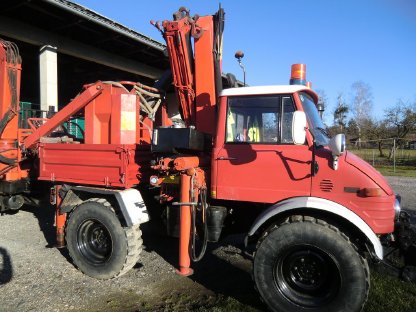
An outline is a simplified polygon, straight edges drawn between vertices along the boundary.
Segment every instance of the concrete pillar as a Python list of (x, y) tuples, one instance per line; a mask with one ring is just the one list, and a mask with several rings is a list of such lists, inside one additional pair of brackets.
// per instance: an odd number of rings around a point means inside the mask
[[(40, 72), (40, 87), (41, 109), (43, 111), (49, 111), (50, 107), (54, 107), (55, 112), (58, 111), (58, 89), (57, 66), (57, 56), (56, 47), (46, 45), (41, 47), (39, 56)], [(47, 115), (44, 113), (45, 117)]]

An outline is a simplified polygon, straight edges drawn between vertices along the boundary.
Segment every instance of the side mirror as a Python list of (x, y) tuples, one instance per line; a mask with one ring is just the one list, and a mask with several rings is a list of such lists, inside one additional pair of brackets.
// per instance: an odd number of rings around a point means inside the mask
[(336, 136), (332, 137), (328, 144), (333, 156), (333, 163), (332, 165), (334, 170), (338, 170), (338, 158), (345, 152), (346, 148), (346, 139), (344, 134), (337, 134)]
[(346, 139), (344, 134), (338, 134), (331, 138), (331, 139), (329, 143), (329, 147), (331, 150), (333, 155), (335, 156), (339, 156), (343, 154), (345, 152), (346, 148)]
[(306, 135), (306, 129), (307, 125), (306, 114), (302, 111), (295, 111), (293, 115), (292, 124), (292, 138), (295, 145), (302, 145), (305, 143)]

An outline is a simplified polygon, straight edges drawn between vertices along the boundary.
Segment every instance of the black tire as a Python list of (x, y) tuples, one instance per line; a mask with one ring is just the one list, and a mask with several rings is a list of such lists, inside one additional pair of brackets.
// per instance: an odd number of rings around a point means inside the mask
[(350, 312), (361, 311), (368, 297), (369, 285), (369, 271), (367, 262), (356, 250), (348, 238), (336, 228), (327, 224), (323, 221), (308, 217), (297, 216), (278, 226), (274, 226), (264, 234), (258, 244), (254, 259), (253, 274), (257, 289), (265, 302), (272, 311), (306, 311), (310, 312), (321, 311), (334, 311)]
[(108, 202), (103, 199), (95, 199), (86, 202), (78, 206), (69, 216), (66, 227), (66, 241), (69, 254), (73, 261), (80, 271), (89, 276), (99, 279), (109, 279), (121, 276), (133, 267), (138, 261), (142, 246), (141, 232), (138, 224), (127, 228), (123, 228), (119, 220)]

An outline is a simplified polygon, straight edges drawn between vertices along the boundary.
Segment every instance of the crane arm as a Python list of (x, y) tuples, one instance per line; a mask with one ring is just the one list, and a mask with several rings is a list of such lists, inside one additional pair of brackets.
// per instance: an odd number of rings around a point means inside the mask
[(38, 128), (31, 134), (23, 140), (23, 144), (26, 149), (31, 148), (39, 141), (41, 137), (48, 135), (50, 133), (61, 124), (70, 118), (74, 114), (83, 108), (97, 97), (103, 90), (103, 86), (102, 82), (97, 82), (87, 87), (85, 91), (84, 91), (71, 102), (58, 112), (51, 118), (42, 126)]
[(153, 23), (162, 33), (166, 42), (175, 90), (184, 121), (186, 126), (194, 126), (199, 131), (213, 135), (215, 131), (216, 100), (222, 87), (221, 78), (221, 56), (223, 23), (224, 13), (221, 8), (215, 16), (190, 16), (187, 8), (181, 7), (174, 15), (173, 21), (164, 20), (161, 28), (160, 23)]
[(189, 16), (189, 11), (184, 8), (180, 8), (180, 10), (174, 14), (174, 21), (164, 21), (163, 26), (164, 30), (163, 34), (166, 41), (174, 84), (178, 100), (181, 108), (184, 121), (187, 126), (194, 125), (195, 121), (195, 96), (196, 98), (194, 80), (194, 64), (191, 40), (191, 36), (198, 33), (194, 29), (197, 27), (194, 19)]

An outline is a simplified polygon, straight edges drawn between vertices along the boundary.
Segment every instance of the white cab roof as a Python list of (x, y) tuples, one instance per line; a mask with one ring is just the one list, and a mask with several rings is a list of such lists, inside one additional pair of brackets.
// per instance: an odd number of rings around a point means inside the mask
[(317, 100), (318, 97), (314, 91), (302, 85), (275, 85), (273, 86), (255, 86), (251, 87), (231, 88), (222, 90), (220, 96), (236, 96), (249, 95), (270, 94), (290, 94), (301, 91), (305, 91), (313, 96)]

